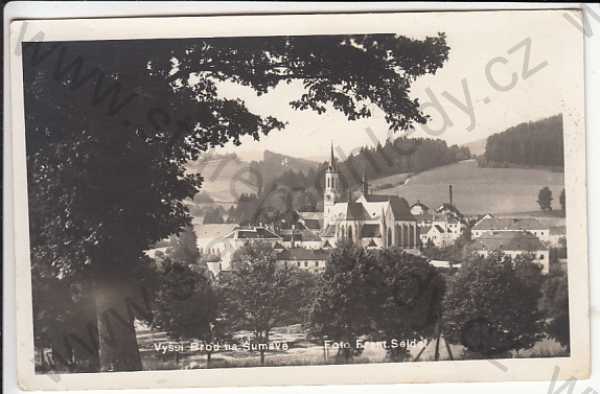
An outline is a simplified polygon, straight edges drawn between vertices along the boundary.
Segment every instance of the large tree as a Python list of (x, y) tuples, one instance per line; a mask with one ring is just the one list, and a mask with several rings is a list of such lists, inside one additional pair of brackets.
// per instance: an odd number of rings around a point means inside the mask
[(156, 298), (153, 303), (153, 326), (166, 331), (172, 338), (181, 339), (190, 339), (203, 340), (210, 343), (213, 338), (212, 328), (216, 322), (217, 314), (217, 297), (208, 279), (200, 272), (181, 262), (167, 259), (163, 262), (161, 273), (161, 279)]
[(541, 304), (543, 309), (547, 315), (548, 321), (546, 327), (546, 331), (548, 335), (556, 340), (569, 351), (570, 347), (569, 307), (568, 294), (568, 278), (566, 273), (562, 271), (556, 271), (548, 276), (543, 283)]
[(338, 347), (338, 358), (347, 362), (356, 354), (360, 353), (361, 349), (357, 342), (359, 337), (373, 333), (375, 329), (372, 313), (375, 308), (379, 308), (380, 300), (377, 293), (377, 288), (381, 283), (381, 279), (374, 254), (362, 248), (356, 247), (350, 244), (345, 244), (333, 250), (328, 258), (325, 272), (323, 273), (311, 315), (312, 331), (324, 340), (330, 340), (335, 343), (340, 343), (344, 345)]
[(514, 260), (498, 251), (486, 257), (475, 255), (463, 262), (457, 273), (449, 280), (447, 293), (443, 303), (443, 331), (446, 339), (450, 342), (463, 344), (468, 351), (487, 357), (497, 356), (509, 351), (531, 348), (542, 336), (543, 326), (542, 316), (538, 308), (538, 302), (541, 296), (541, 267), (533, 263), (530, 256), (517, 256)]
[(537, 200), (538, 204), (543, 211), (547, 211), (545, 210), (551, 211), (552, 209), (552, 202), (553, 198), (552, 196), (552, 192), (547, 186), (540, 189), (540, 190), (538, 194), (538, 198)]
[[(382, 111), (391, 130), (403, 130), (428, 120), (420, 109), (418, 100), (409, 96), (411, 83), (421, 75), (437, 72), (447, 58), (449, 49), (443, 34), (418, 40), (391, 34), (379, 35), (349, 35), (158, 40), (51, 42), (23, 43), (28, 182), (30, 210), (29, 216), (39, 219), (31, 222), (32, 247), (45, 249), (45, 259), (36, 263), (50, 264), (65, 275), (88, 269), (93, 279), (99, 337), (100, 370), (140, 370), (141, 365), (133, 324), (135, 316), (125, 301), (140, 293), (139, 283), (131, 278), (144, 250), (170, 234), (179, 232), (191, 220), (183, 199), (193, 197), (201, 185), (201, 177), (186, 173), (184, 164), (209, 148), (231, 142), (239, 145), (242, 135), (256, 138), (285, 126), (284, 120), (252, 113), (242, 100), (219, 96), (219, 84), (225, 81), (250, 87), (260, 95), (268, 92), (279, 84), (297, 81), (302, 89), (290, 105), (297, 110), (312, 110), (322, 113), (331, 108), (343, 112), (350, 121), (370, 116), (374, 107)], [(103, 340), (110, 332), (113, 338), (111, 342)]]
[(382, 339), (386, 341), (386, 347), (388, 355), (392, 360), (400, 360), (407, 354), (406, 349), (398, 346), (394, 341), (415, 339), (420, 340), (433, 337), (438, 323), (441, 317), (441, 305), (445, 290), (445, 284), (442, 276), (435, 267), (429, 264), (425, 258), (404, 252), (399, 248), (379, 251), (376, 256), (377, 268), (380, 274), (378, 282), (370, 285), (374, 287), (377, 303), (370, 308), (372, 318)]
[(279, 266), (276, 259), (276, 253), (269, 244), (249, 244), (236, 251), (232, 259), (232, 270), (221, 274), (219, 278), (219, 292), (222, 305), (222, 318), (231, 330), (249, 330), (252, 334), (254, 346), (259, 347), (261, 365), (264, 364), (266, 351), (262, 346), (268, 346), (271, 330), (278, 325), (283, 325), (302, 308), (302, 290), (305, 285), (303, 276), (293, 267)]

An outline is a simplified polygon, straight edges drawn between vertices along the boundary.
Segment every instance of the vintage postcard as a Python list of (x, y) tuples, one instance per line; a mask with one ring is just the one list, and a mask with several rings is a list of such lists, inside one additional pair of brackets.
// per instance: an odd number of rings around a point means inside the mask
[(572, 22), (582, 20), (578, 10), (378, 13), (20, 21), (11, 23), (11, 134), (16, 262), (18, 379), (26, 390), (537, 380), (588, 376), (590, 369), (587, 255), (583, 33)]

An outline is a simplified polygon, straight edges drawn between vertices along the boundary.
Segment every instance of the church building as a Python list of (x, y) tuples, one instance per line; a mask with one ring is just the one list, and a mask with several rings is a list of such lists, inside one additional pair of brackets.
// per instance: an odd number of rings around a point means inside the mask
[(370, 194), (366, 172), (363, 176), (362, 189), (358, 197), (353, 197), (350, 192), (345, 200), (342, 195), (342, 187), (340, 175), (337, 168), (332, 146), (331, 153), (331, 158), (325, 174), (324, 205), (322, 239), (333, 246), (340, 242), (351, 242), (358, 246), (370, 248), (381, 248), (400, 247), (408, 249), (418, 249), (417, 221), (411, 213), (409, 205), (405, 199), (394, 195), (380, 195)]

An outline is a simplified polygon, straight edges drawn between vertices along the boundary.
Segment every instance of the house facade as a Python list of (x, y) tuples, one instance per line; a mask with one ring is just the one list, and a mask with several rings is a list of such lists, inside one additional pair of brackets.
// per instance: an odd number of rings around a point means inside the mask
[(535, 235), (527, 231), (514, 230), (510, 231), (487, 232), (474, 240), (470, 246), (471, 251), (475, 252), (483, 257), (487, 257), (492, 252), (499, 251), (512, 258), (524, 255), (531, 256), (533, 262), (542, 266), (542, 273), (547, 274), (549, 271), (550, 260), (549, 253), (549, 248), (542, 243)]
[(289, 248), (291, 249), (284, 249), (279, 252), (277, 258), (277, 263), (279, 267), (289, 268), (294, 267), (298, 269), (314, 273), (322, 273), (325, 269), (328, 256), (328, 252), (321, 249), (291, 248)]
[(491, 216), (481, 220), (472, 227), (472, 238), (478, 238), (486, 234), (501, 232), (526, 231), (536, 236), (542, 242), (550, 242), (550, 228), (534, 218), (500, 218)]

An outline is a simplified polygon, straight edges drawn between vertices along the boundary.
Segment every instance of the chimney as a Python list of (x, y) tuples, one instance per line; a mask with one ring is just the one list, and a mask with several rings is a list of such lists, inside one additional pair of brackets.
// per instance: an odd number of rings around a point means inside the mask
[(449, 185), (449, 204), (452, 205), (453, 205), (453, 186), (451, 185)]

